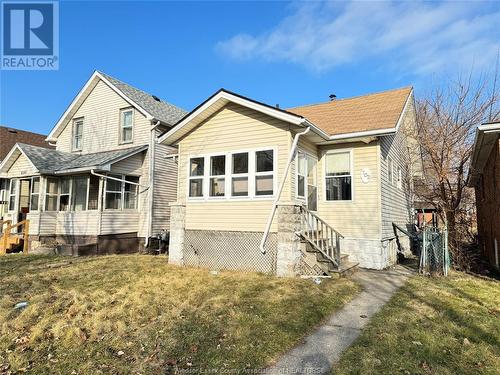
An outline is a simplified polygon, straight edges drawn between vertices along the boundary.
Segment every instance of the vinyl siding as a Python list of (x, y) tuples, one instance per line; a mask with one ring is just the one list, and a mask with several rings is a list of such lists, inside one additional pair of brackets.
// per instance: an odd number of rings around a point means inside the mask
[(7, 172), (7, 177), (10, 178), (20, 177), (27, 176), (36, 175), (37, 171), (36, 170), (28, 159), (27, 159), (22, 153), (15, 161)]
[[(381, 236), (380, 231), (381, 224), (380, 219), (380, 185), (378, 156), (379, 158), (379, 146), (376, 141), (369, 144), (355, 143), (342, 145), (322, 146), (320, 150), (320, 158), (318, 168), (318, 215), (343, 235), (347, 239), (363, 239), (380, 240)], [(353, 201), (326, 201), (325, 180), (324, 181), (325, 155), (329, 150), (352, 150), (352, 161)], [(371, 178), (365, 184), (361, 179), (361, 173), (363, 169), (369, 170)]]
[(104, 235), (108, 234), (131, 233), (138, 232), (139, 226), (138, 224), (139, 220), (139, 212), (132, 210), (128, 211), (126, 210), (122, 211), (118, 210), (106, 210), (102, 212), (101, 230), (101, 234)]
[(58, 212), (56, 218), (56, 234), (61, 235), (98, 235), (98, 215), (96, 211), (81, 211), (79, 212)]
[[(134, 111), (133, 143), (121, 144), (119, 138), (120, 130), (119, 126), (120, 122), (120, 109), (130, 107), (130, 104), (126, 101), (106, 84), (100, 80), (95, 87), (81, 105), (78, 109), (73, 117), (75, 119), (83, 117), (84, 121), (83, 130), (83, 144), (81, 153), (90, 153), (130, 147), (149, 143), (150, 133), (150, 124), (146, 117), (137, 110)], [(72, 152), (72, 136), (73, 120), (70, 120), (58, 138), (57, 143), (57, 150), (67, 152)]]
[(163, 229), (169, 230), (170, 224), (170, 210), (169, 203), (177, 200), (177, 162), (171, 158), (167, 159), (166, 156), (170, 154), (177, 154), (177, 149), (166, 145), (156, 144), (155, 149), (154, 178), (153, 211), (153, 235), (157, 234)]
[[(276, 148), (277, 156), (276, 186), (278, 186), (286, 165), (290, 144), (290, 135), (288, 124), (250, 109), (231, 103), (220, 110), (180, 141), (179, 148), (179, 191), (178, 200), (186, 203), (186, 229), (223, 230), (252, 231), (263, 231), (272, 205), (272, 199), (255, 199), (250, 201), (229, 199), (224, 200), (196, 201), (186, 200), (187, 182), (187, 172), (189, 156), (219, 152), (226, 152), (259, 148)], [(283, 190), (283, 198), (290, 201), (291, 193), (290, 178), (288, 178)], [(276, 220), (271, 230), (276, 232)]]
[[(394, 135), (386, 136), (380, 138), (381, 159), (380, 161), (381, 169), (381, 209), (382, 231), (382, 239), (388, 239), (394, 237), (394, 233), (392, 225), (393, 222), (406, 229), (407, 225), (412, 223), (413, 217), (413, 201), (410, 190), (408, 187), (408, 168), (410, 161), (410, 155), (408, 151), (408, 144), (405, 131), (410, 127), (414, 126), (413, 106), (410, 106), (404, 115), (402, 123), (398, 132)], [(389, 182), (389, 158), (392, 159), (394, 170), (393, 175), (394, 183)], [(402, 187), (398, 189), (397, 182), (397, 169), (398, 165), (401, 169), (402, 173)], [(416, 146), (410, 142), (414, 147)]]
[(123, 174), (127, 175), (140, 176), (143, 174), (144, 170), (143, 166), (146, 155), (146, 151), (136, 154), (116, 163), (111, 166), (111, 173)]

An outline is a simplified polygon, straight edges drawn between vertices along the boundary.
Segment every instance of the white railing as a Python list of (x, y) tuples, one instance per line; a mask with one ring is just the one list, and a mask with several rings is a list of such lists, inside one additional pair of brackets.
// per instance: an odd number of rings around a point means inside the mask
[(343, 236), (317, 215), (309, 210), (305, 207), (301, 207), (301, 213), (302, 229), (301, 234), (309, 243), (327, 259), (333, 263), (337, 268), (341, 268), (340, 241)]

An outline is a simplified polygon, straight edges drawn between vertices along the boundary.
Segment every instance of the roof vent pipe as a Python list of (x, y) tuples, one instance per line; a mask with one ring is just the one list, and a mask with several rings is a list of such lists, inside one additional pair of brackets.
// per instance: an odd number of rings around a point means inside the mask
[(330, 101), (334, 101), (335, 100), (337, 96), (335, 94), (331, 94), (329, 95)]

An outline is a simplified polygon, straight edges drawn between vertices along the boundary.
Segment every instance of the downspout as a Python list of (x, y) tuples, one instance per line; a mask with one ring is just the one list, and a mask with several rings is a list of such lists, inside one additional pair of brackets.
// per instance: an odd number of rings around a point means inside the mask
[(307, 127), (304, 131), (296, 134), (293, 141), (283, 176), (276, 196), (273, 202), (271, 211), (267, 221), (266, 227), (259, 247), (262, 253), (265, 254), (265, 246), (271, 227), (274, 218), (278, 203), (280, 199), (289, 170), (294, 157), (300, 136), (307, 134), (310, 131), (310, 127)]
[(153, 226), (153, 211), (154, 179), (155, 157), (155, 150), (156, 138), (155, 133), (156, 129), (160, 124), (160, 120), (153, 124), (154, 119), (152, 119), (150, 123), (154, 126), (151, 129), (150, 139), (149, 156), (149, 171), (148, 175), (149, 189), (148, 196), (147, 231), (147, 235), (145, 241), (145, 247), (149, 247), (149, 241), (152, 236)]

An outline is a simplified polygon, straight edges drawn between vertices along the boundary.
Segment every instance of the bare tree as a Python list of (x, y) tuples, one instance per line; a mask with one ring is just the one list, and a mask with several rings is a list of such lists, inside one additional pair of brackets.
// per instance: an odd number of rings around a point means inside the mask
[(467, 77), (448, 81), (436, 88), (428, 95), (416, 101), (417, 123), (415, 138), (420, 142), (425, 177), (422, 184), (415, 190), (420, 199), (434, 206), (448, 225), (450, 247), (455, 259), (459, 261), (461, 245), (466, 241), (465, 235), (470, 232), (470, 211), (474, 203), (474, 195), (466, 182), (476, 128), (478, 124), (500, 117), (500, 93), (497, 87), (498, 68), (490, 77), (483, 75), (478, 77), (471, 74)]

